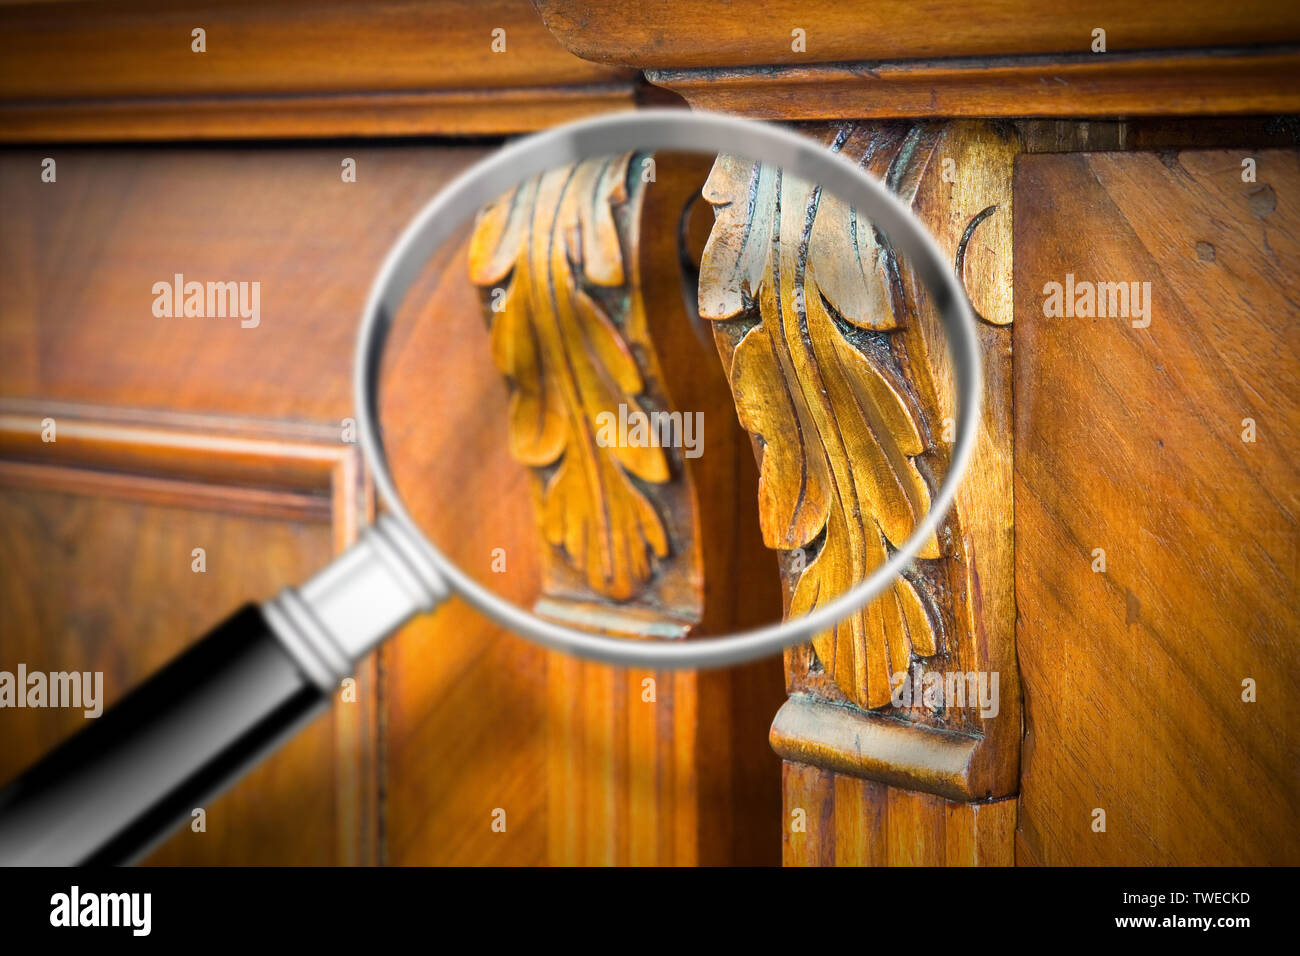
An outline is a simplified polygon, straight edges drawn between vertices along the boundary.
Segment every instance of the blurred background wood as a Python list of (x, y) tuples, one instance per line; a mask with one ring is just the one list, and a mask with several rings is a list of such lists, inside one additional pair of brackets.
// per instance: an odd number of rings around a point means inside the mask
[[(292, 0), (237, 0), (233, 2), (129, 0), (119, 3), (17, 3), (0, 5), (0, 141), (94, 141), (420, 135), (486, 135), (538, 129), (586, 115), (634, 106), (636, 71), (591, 64), (563, 50), (524, 0), (388, 0), (359, 4), (351, 0), (303, 3)], [(204, 52), (194, 52), (192, 30), (204, 29)]]
[[(348, 146), (321, 149), (294, 146), (59, 150), (58, 184), (40, 182), (42, 150), (15, 150), (0, 156), (0, 196), (7, 211), (0, 323), (7, 362), (0, 388), (12, 426), (0, 436), (0, 479), (6, 480), (6, 604), (25, 609), (5, 631), (3, 665), (56, 670), (107, 657), (106, 684), (113, 699), (242, 600), (264, 598), (323, 564), (368, 513), (337, 514), (330, 483), (351, 408), (350, 377), (355, 325), (376, 266), (418, 206), (487, 146)], [(641, 702), (643, 676), (555, 658), (454, 602), (393, 640), (351, 703), (210, 812), (208, 834), (182, 832), (156, 859), (168, 862), (390, 862), (394, 863), (777, 862), (780, 762), (766, 745), (766, 727), (782, 696), (779, 661), (704, 676), (657, 674), (656, 703)], [(395, 400), (419, 411), (427, 427), (395, 453), (398, 476), (438, 467), (462, 487), (456, 514), (465, 551), (509, 550), (511, 596), (530, 603), (537, 583), (533, 513), (514, 506), (501, 376), (470, 331), (485, 328), (462, 248), (453, 264), (416, 289), (427, 337), (402, 345), (412, 365)], [(752, 460), (742, 432), (725, 432), (731, 413), (720, 369), (714, 380), (676, 383), (685, 400), (710, 410), (710, 443), (728, 473), (700, 475), (710, 493), (735, 504), (702, 529), (718, 581), (748, 567), (776, 576), (768, 555), (736, 538), (754, 528)], [(644, 251), (652, 332), (685, 328), (675, 249), (675, 219), (704, 172), (665, 173), (644, 213), (657, 240)], [(259, 327), (243, 330), (236, 319), (157, 318), (151, 286), (177, 272), (193, 277), (258, 279), (264, 289)], [(780, 612), (775, 589), (743, 601), (729, 588), (714, 588), (703, 602), (701, 626), (715, 633)], [(67, 711), (22, 710), (24, 747), (9, 750), (0, 773), (10, 775), (72, 728)], [(429, 413), (458, 389), (488, 397), (472, 430)], [(87, 579), (98, 602), (131, 610), (91, 614), (66, 596)], [(418, 374), (434, 350), (459, 380)], [(62, 508), (77, 529), (48, 542), (50, 522)], [(39, 422), (52, 415), (63, 429), (54, 445), (39, 442)], [(208, 547), (209, 574), (190, 572), (193, 547)], [(357, 160), (357, 183), (339, 180), (343, 156)], [(507, 809), (507, 834), (492, 832), (492, 811)], [(280, 438), (268, 451), (249, 445), (269, 430)], [(135, 607), (129, 598), (155, 586), (159, 594)], [(342, 722), (350, 707), (367, 712), (364, 721)], [(61, 635), (58, 654), (43, 650), (51, 635)]]

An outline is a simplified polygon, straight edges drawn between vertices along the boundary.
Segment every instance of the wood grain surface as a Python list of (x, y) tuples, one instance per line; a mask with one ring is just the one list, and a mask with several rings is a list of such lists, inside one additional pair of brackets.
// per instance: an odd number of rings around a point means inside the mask
[(979, 804), (951, 802), (930, 794), (914, 792), (804, 764), (786, 762), (784, 776), (784, 857), (786, 866), (1013, 866), (1012, 850), (1017, 801), (1008, 799)]
[[(1300, 370), (1294, 278), (1300, 265), (1300, 160), (1295, 152), (1226, 150), (1028, 156), (1017, 167), (1015, 379), (1017, 640), (1025, 688), (1026, 724), (1017, 850), (1018, 863), (1162, 865), (1300, 863), (1298, 701), (1300, 697), (1300, 538), (1296, 526), (1300, 508)], [(1045, 316), (1046, 283), (1065, 283), (1067, 274), (1080, 282), (1150, 283), (1150, 319), (1106, 315)], [(1242, 159), (1249, 154), (1257, 161), (1257, 182), (1243, 182)], [(1255, 681), (1256, 700), (1243, 700), (1245, 681)], [(1093, 829), (1098, 809), (1105, 812), (1105, 832)]]

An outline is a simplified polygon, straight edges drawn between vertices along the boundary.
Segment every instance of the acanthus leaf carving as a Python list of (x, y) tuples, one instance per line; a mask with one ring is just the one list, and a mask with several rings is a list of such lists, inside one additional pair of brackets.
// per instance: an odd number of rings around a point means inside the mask
[(469, 245), (470, 278), (489, 293), (503, 283), (490, 314), (492, 358), (511, 386), (509, 434), (512, 455), (538, 471), (541, 533), (597, 594), (622, 602), (637, 595), (654, 574), (656, 561), (668, 557), (673, 548), (663, 519), (637, 482), (663, 484), (672, 478), (668, 458), (660, 446), (598, 442), (600, 416), (642, 412), (645, 379), (624, 330), (611, 316), (611, 304), (634, 296), (614, 213), (627, 199), (628, 155), (590, 159), (548, 171), (521, 184), (481, 211)]
[[(889, 550), (909, 536), (929, 507), (930, 491), (915, 462), (927, 446), (910, 405), (857, 330), (867, 337), (893, 335), (907, 319), (897, 264), (885, 240), (845, 202), (774, 168), (725, 155), (718, 158), (703, 194), (715, 210), (715, 224), (700, 267), (700, 314), (711, 321), (728, 371), (740, 421), (761, 446), (760, 515), (765, 544), (799, 558), (791, 564), (787, 616), (797, 617), (848, 590), (886, 560)], [(868, 607), (812, 640), (819, 661), (849, 698), (865, 709), (889, 705), (891, 674), (908, 670), (913, 656), (928, 657), (938, 653), (937, 627), (912, 581), (902, 578)], [(896, 173), (895, 189), (907, 190), (909, 165), (898, 160), (925, 148), (922, 135), (870, 140), (850, 130), (838, 133), (830, 148), (854, 152), (864, 164), (885, 163)], [(938, 540), (932, 535), (918, 555), (924, 560), (942, 557)]]

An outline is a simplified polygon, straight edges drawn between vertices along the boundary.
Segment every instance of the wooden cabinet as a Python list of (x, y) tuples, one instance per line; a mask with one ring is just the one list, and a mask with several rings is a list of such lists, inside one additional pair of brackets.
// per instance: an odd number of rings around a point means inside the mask
[[(654, 105), (719, 110), (791, 124), (874, 163), (935, 236), (977, 310), (984, 377), (984, 427), (974, 464), (932, 556), (850, 627), (763, 663), (725, 672), (641, 674), (568, 659), (531, 646), (455, 602), (409, 626), (361, 669), (352, 695), (207, 811), (207, 832), (180, 831), (152, 859), (164, 863), (281, 863), (982, 865), (1300, 863), (1300, 744), (1290, 722), (1300, 682), (1297, 539), (1297, 131), (1300, 19), (1290, 5), (1039, 5), (938, 3), (923, 19), (905, 4), (766, 4), (761, 17), (720, 4), (528, 2), (168, 4), (136, 0), (121, 5), (16, 3), (0, 9), (0, 487), (0, 669), (102, 669), (110, 702), (243, 599), (263, 599), (322, 565), (375, 517), (373, 493), (347, 431), (352, 343), (367, 287), (390, 245), (421, 203), (507, 136), (604, 111)], [(850, 477), (877, 469), (869, 447), (828, 441), (857, 414), (835, 395), (792, 414), (820, 424), (795, 452), (787, 435), (735, 410), (779, 382), (735, 375), (725, 331), (735, 312), (702, 310), (719, 343), (719, 362), (695, 362), (683, 278), (714, 303), (736, 297), (706, 240), (732, 228), (773, 227), (772, 210), (755, 203), (739, 222), (697, 214), (679, 245), (680, 214), (706, 183), (715, 206), (744, 185), (707, 162), (664, 165), (655, 190), (632, 189), (608, 249), (621, 263), (626, 307), (646, 317), (635, 348), (647, 386), (731, 423), (705, 466), (677, 471), (652, 500), (683, 529), (651, 587), (637, 591), (556, 567), (530, 509), (501, 504), (528, 472), (511, 452), (501, 370), (471, 360), (470, 337), (485, 334), (491, 267), (455, 264), (419, 289), (429, 311), (465, 335), (413, 338), (413, 353), (458, 340), (461, 386), (492, 396), (472, 434), (438, 423), (394, 453), (396, 470), (461, 467), (468, 498), (454, 529), (467, 554), (509, 548), (515, 599), (643, 636), (666, 620), (681, 632), (716, 633), (776, 616), (809, 571), (766, 531), (789, 488), (758, 496), (764, 453)], [(872, 321), (891, 345), (869, 357), (873, 372), (901, 385), (915, 441), (888, 427), (872, 435), (929, 488), (945, 472), (952, 401), (934, 308), (904, 262), (888, 305)], [(260, 322), (157, 317), (151, 286), (179, 274), (262, 279)], [(934, 672), (999, 676), (997, 712), (893, 704), (889, 675), (914, 663)], [(77, 726), (75, 712), (0, 710), (0, 777), (8, 777)], [(892, 503), (838, 494), (825, 504), (880, 540)], [(409, 376), (397, 401), (437, 408), (439, 383)], [(746, 327), (810, 318), (747, 302)], [(771, 263), (815, 255), (778, 227)], [(538, 208), (533, 229), (552, 228), (564, 210)]]

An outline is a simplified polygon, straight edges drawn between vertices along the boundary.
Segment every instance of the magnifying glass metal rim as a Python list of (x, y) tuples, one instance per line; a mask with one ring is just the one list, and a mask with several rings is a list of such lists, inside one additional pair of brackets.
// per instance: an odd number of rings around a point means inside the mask
[[(753, 120), (704, 112), (658, 109), (600, 116), (523, 137), (462, 173), (418, 213), (389, 253), (372, 286), (360, 325), (354, 381), (359, 441), (381, 499), (434, 574), (472, 606), (502, 626), (549, 648), (620, 665), (653, 668), (707, 668), (733, 665), (774, 653), (829, 629), (889, 588), (946, 516), (973, 453), (980, 419), (981, 369), (975, 321), (957, 277), (933, 238), (900, 200), (851, 161), (794, 132)], [(463, 572), (420, 532), (405, 508), (389, 471), (378, 419), (379, 373), (391, 324), (407, 292), (433, 253), (479, 210), (517, 184), (544, 171), (588, 157), (635, 151), (678, 151), (734, 155), (777, 166), (838, 196), (882, 229), (927, 287), (947, 334), (958, 391), (958, 429), (950, 466), (927, 512), (908, 539), (862, 583), (804, 616), (726, 636), (670, 641), (625, 639), (585, 632), (544, 619), (496, 595)]]

